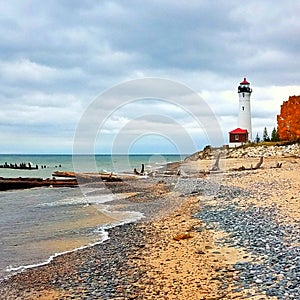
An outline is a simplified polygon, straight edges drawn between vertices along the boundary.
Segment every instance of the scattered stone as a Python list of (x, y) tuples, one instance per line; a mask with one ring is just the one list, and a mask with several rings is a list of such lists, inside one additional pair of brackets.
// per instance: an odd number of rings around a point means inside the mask
[[(207, 230), (221, 230), (228, 233), (229, 236), (219, 241), (221, 245), (228, 247), (233, 246), (245, 249), (250, 253), (254, 260), (247, 262), (240, 262), (235, 264), (234, 267), (238, 274), (233, 276), (238, 290), (241, 288), (247, 289), (250, 287), (256, 290), (260, 293), (264, 293), (268, 296), (275, 296), (279, 299), (300, 299), (300, 237), (299, 239), (300, 226), (299, 222), (292, 224), (284, 221), (284, 216), (280, 213), (276, 207), (258, 207), (251, 205), (241, 207), (231, 199), (227, 199), (224, 187), (221, 187), (219, 192), (216, 197), (219, 201), (217, 205), (206, 205), (196, 216), (205, 222)], [(229, 194), (232, 195), (237, 191), (237, 196), (241, 198), (246, 196), (246, 192), (233, 189)]]
[(185, 239), (189, 239), (193, 237), (191, 234), (191, 233), (188, 232), (186, 233), (179, 234), (173, 237), (173, 238), (175, 241), (179, 241)]

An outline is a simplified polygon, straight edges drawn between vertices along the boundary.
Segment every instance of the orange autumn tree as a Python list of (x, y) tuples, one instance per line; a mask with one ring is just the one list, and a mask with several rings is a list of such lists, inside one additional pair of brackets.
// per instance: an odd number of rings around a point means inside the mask
[(281, 106), (280, 116), (279, 114), (277, 117), (278, 132), (280, 140), (295, 141), (300, 141), (300, 96), (290, 96), (287, 102), (285, 100)]

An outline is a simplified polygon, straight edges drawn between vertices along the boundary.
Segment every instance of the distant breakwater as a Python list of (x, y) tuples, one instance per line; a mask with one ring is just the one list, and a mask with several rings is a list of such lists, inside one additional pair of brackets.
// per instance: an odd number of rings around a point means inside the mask
[[(15, 163), (9, 163), (9, 165), (6, 161), (4, 164), (0, 165), (0, 168), (14, 169), (27, 170), (36, 170), (40, 168), (43, 169), (47, 168), (47, 165), (42, 165), (38, 166), (37, 164), (35, 165), (31, 163), (30, 162), (26, 163), (23, 162), (19, 164)], [(62, 167), (60, 164), (58, 167)]]

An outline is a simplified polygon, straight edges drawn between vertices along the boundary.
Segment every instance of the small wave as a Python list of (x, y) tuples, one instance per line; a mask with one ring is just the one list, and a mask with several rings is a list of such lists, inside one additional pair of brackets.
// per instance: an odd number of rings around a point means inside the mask
[(14, 274), (25, 271), (27, 269), (34, 268), (46, 265), (48, 264), (55, 258), (62, 255), (74, 252), (94, 246), (100, 244), (109, 239), (108, 234), (108, 232), (103, 229), (102, 232), (100, 230), (99, 233), (101, 232), (103, 236), (101, 240), (102, 241), (100, 241), (83, 246), (70, 250), (62, 252), (56, 253), (53, 255), (52, 255), (46, 260), (40, 263), (26, 265), (22, 265), (17, 267), (9, 266), (4, 270), (7, 272), (13, 272), (13, 274)]
[[(115, 210), (113, 211), (109, 208), (114, 207), (111, 205), (101, 205), (101, 207), (98, 207), (99, 211), (100, 211), (114, 219), (118, 220), (121, 218), (122, 220), (111, 223), (107, 225), (101, 226), (98, 228), (102, 228), (106, 229), (122, 225), (129, 223), (135, 222), (145, 217), (143, 213), (135, 211), (121, 211)], [(105, 227), (107, 226), (113, 226), (111, 227)]]
[(165, 168), (165, 166), (163, 165), (159, 165), (155, 167), (155, 170), (159, 170)]
[[(102, 236), (101, 240), (94, 243), (92, 243), (70, 250), (62, 252), (56, 253), (52, 255), (46, 260), (40, 263), (26, 265), (22, 265), (17, 267), (11, 266), (6, 267), (5, 271), (13, 274), (9, 274), (12, 275), (23, 272), (27, 269), (29, 269), (44, 266), (52, 262), (54, 258), (59, 256), (78, 251), (84, 249), (92, 247), (100, 244), (109, 239), (109, 235), (107, 230), (115, 227), (120, 226), (137, 221), (144, 217), (144, 214), (139, 212), (129, 211), (125, 211), (121, 213), (126, 213), (130, 215), (126, 219), (108, 224), (102, 225), (94, 230), (94, 233), (98, 234)], [(103, 209), (110, 213), (114, 213), (109, 210), (108, 206)], [(9, 279), (9, 275), (5, 277)]]
[(112, 194), (107, 194), (103, 195), (98, 195), (90, 196), (86, 195), (86, 196), (75, 197), (71, 197), (63, 199), (58, 201), (50, 202), (45, 202), (38, 205), (36, 206), (41, 207), (55, 207), (66, 206), (81, 205), (85, 205), (89, 204), (90, 205), (95, 204), (95, 205), (111, 201), (115, 199), (114, 195)]

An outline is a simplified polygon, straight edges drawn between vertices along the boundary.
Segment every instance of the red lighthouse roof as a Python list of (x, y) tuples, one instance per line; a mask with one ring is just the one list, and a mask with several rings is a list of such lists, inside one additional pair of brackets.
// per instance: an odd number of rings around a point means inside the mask
[(229, 132), (231, 134), (243, 134), (247, 133), (247, 130), (246, 129), (236, 128), (236, 129)]
[(239, 84), (250, 84), (246, 79), (245, 77), (244, 80)]

